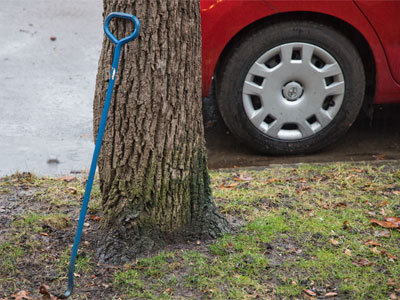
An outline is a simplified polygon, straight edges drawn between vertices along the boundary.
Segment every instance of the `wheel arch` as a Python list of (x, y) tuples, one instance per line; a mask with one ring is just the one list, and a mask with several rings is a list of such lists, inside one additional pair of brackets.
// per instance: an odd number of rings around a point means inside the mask
[(363, 106), (363, 110), (369, 118), (372, 118), (372, 104), (374, 100), (376, 91), (376, 62), (371, 48), (365, 37), (353, 26), (345, 21), (330, 15), (316, 12), (286, 12), (284, 13), (278, 13), (259, 20), (247, 26), (237, 33), (226, 45), (220, 55), (216, 65), (214, 74), (215, 82), (214, 88), (218, 89), (218, 78), (221, 74), (222, 68), (226, 63), (230, 56), (235, 50), (236, 45), (239, 45), (244, 38), (251, 32), (270, 25), (287, 21), (310, 21), (323, 24), (333, 28), (351, 41), (360, 55), (364, 68), (366, 76), (366, 85), (365, 96)]

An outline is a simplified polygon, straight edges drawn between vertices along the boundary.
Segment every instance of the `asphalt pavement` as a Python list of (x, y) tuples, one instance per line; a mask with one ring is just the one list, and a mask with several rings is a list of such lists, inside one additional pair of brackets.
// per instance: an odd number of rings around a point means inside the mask
[(98, 60), (103, 36), (102, 21), (102, 0), (85, 0), (81, 1), (71, 0), (3, 0), (1, 4), (0, 19), (0, 176), (10, 174), (17, 171), (28, 171), (46, 175), (59, 175), (88, 168), (93, 150), (92, 133), (92, 104)]

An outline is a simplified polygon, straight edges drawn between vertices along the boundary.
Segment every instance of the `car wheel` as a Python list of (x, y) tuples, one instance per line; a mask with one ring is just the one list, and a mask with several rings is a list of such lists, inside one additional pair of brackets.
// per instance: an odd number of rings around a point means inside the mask
[(365, 76), (362, 61), (356, 49), (346, 37), (330, 27), (312, 22), (298, 21), (272, 25), (253, 32), (236, 45), (223, 66), (217, 78), (217, 97), (219, 109), (226, 124), (235, 136), (260, 152), (272, 154), (294, 154), (314, 152), (334, 142), (345, 133), (357, 117), (363, 102), (365, 86)]

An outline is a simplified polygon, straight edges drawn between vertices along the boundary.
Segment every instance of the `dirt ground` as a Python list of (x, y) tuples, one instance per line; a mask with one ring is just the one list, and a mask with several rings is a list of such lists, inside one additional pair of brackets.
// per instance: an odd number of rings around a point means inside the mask
[(209, 168), (213, 169), (222, 168), (231, 168), (235, 166), (245, 167), (248, 166), (265, 166), (285, 164), (302, 163), (350, 161), (371, 161), (391, 159), (400, 159), (400, 105), (386, 105), (376, 106), (372, 121), (368, 120), (362, 116), (356, 121), (344, 137), (329, 147), (318, 152), (310, 155), (276, 156), (268, 156), (260, 154), (240, 142), (232, 135), (224, 124), (217, 112), (213, 108), (209, 102), (206, 106), (205, 119), (206, 137), (209, 161)]

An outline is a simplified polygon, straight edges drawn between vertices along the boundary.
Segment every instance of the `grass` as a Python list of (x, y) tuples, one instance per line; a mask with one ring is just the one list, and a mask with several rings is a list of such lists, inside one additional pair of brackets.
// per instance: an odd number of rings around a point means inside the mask
[[(340, 299), (377, 299), (400, 298), (400, 232), (394, 229), (387, 230), (373, 225), (368, 221), (372, 218), (382, 219), (387, 216), (400, 216), (400, 172), (397, 165), (380, 165), (336, 163), (319, 165), (302, 165), (294, 167), (281, 167), (253, 170), (237, 169), (230, 171), (211, 171), (213, 195), (218, 208), (224, 213), (233, 216), (243, 225), (234, 232), (211, 242), (200, 242), (175, 250), (166, 250), (152, 256), (138, 259), (123, 266), (111, 269), (111, 278), (109, 283), (113, 288), (113, 294), (119, 299), (299, 299), (309, 297), (322, 298), (336, 295)], [(40, 179), (33, 177), (26, 183), (38, 189), (34, 196), (46, 207), (50, 207), (50, 211), (45, 213), (37, 210), (26, 212), (18, 217), (10, 224), (15, 236), (0, 243), (0, 268), (8, 271), (0, 273), (0, 284), (21, 273), (17, 265), (28, 253), (32, 253), (41, 246), (33, 244), (33, 238), (25, 239), (28, 234), (39, 234), (48, 227), (58, 230), (71, 230), (70, 222), (71, 216), (65, 213), (65, 209), (78, 206), (83, 184), (78, 180), (67, 182), (54, 179)], [(92, 253), (85, 251), (78, 258), (76, 272), (89, 275), (100, 272)], [(64, 248), (54, 263), (54, 267), (60, 278), (67, 267), (70, 248)], [(96, 183), (92, 213), (100, 212), (99, 189)], [(1, 188), (11, 190), (16, 178), (2, 179)], [(73, 187), (78, 191), (71, 195), (69, 187)]]

